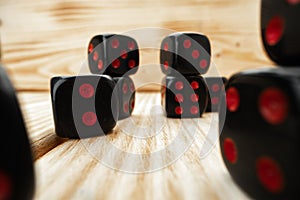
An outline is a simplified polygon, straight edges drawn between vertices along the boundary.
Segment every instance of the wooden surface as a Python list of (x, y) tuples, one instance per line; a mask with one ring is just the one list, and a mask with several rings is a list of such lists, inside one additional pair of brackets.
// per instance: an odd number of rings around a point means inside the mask
[[(160, 93), (137, 93), (136, 101), (137, 106), (131, 119), (137, 126), (126, 129), (127, 122), (120, 121), (114, 132), (107, 136), (81, 140), (70, 140), (60, 139), (55, 136), (51, 111), (49, 107), (50, 97), (47, 92), (39, 93), (24, 92), (19, 94), (19, 98), (22, 103), (22, 108), (27, 124), (35, 158), (35, 165), (37, 186), (35, 195), (35, 199), (113, 199), (201, 199), (249, 199), (234, 183), (227, 172), (221, 157), (218, 141), (210, 141), (212, 148), (207, 156), (201, 156), (200, 152), (203, 147), (203, 142), (209, 128), (217, 130), (216, 122), (212, 123), (215, 114), (206, 114), (200, 119), (166, 119), (160, 110)], [(142, 159), (143, 155), (148, 155), (167, 146), (174, 137), (182, 137), (182, 141), (186, 141), (191, 133), (193, 137), (193, 143), (170, 165), (162, 166), (162, 169), (156, 168), (150, 172), (138, 173), (119, 171), (125, 165), (129, 165), (132, 169), (137, 168), (136, 163), (145, 164), (150, 162)], [(118, 153), (109, 158), (114, 165), (109, 168), (105, 162), (98, 160), (111, 154), (111, 146), (104, 142), (105, 139), (125, 152), (141, 154), (141, 160), (131, 160), (122, 153)], [(93, 145), (99, 147), (99, 157), (95, 158), (94, 154), (88, 148)], [(139, 139), (144, 133), (152, 133), (156, 130), (154, 137)], [(153, 116), (163, 121), (161, 130), (153, 120)], [(169, 152), (161, 155), (161, 159), (168, 159), (175, 152)], [(185, 134), (178, 132), (179, 128), (183, 123), (189, 127), (184, 127)], [(138, 127), (144, 128), (144, 132), (138, 132)], [(150, 164), (145, 170), (151, 170)], [(159, 160), (152, 160), (152, 162), (159, 162)], [(127, 134), (130, 129), (132, 134)]]
[[(16, 86), (19, 90), (49, 90), (49, 78), (55, 75), (77, 75), (87, 57), (86, 53), (89, 40), (96, 34), (107, 33), (127, 33), (136, 37), (141, 48), (141, 66), (138, 73), (134, 77), (135, 82), (139, 85), (145, 82), (160, 83), (162, 75), (158, 67), (158, 50), (161, 40), (168, 31), (184, 31), (201, 32), (207, 35), (211, 41), (213, 66), (209, 74), (219, 74), (227, 77), (237, 71), (248, 68), (257, 68), (271, 64), (264, 52), (261, 43), (259, 29), (259, 0), (164, 0), (128, 0), (124, 1), (118, 0), (88, 0), (84, 1), (76, 0), (43, 0), (39, 1), (29, 0), (0, 0), (0, 18), (2, 22), (0, 33), (3, 46), (3, 61), (14, 77)], [(154, 32), (144, 29), (149, 27), (156, 28)], [(144, 88), (153, 90), (153, 85)], [(139, 30), (143, 34), (138, 34)]]
[[(158, 48), (163, 37), (173, 31), (182, 31), (201, 32), (207, 35), (211, 41), (213, 63), (208, 75), (222, 75), (228, 77), (238, 71), (249, 68), (258, 68), (272, 64), (266, 56), (261, 45), (259, 26), (259, 0), (138, 0), (88, 0), (84, 1), (76, 0), (0, 0), (0, 33), (2, 45), (2, 61), (10, 74), (14, 84), (19, 92), (19, 96), (34, 154), (37, 185), (35, 199), (198, 199), (249, 199), (233, 182), (221, 160), (218, 142), (206, 157), (200, 156), (208, 126), (216, 129), (218, 122), (213, 120), (213, 115), (206, 115), (200, 119), (177, 120), (164, 118), (159, 110), (159, 93), (138, 93), (136, 109), (132, 118), (137, 125), (126, 128), (126, 121), (120, 122), (113, 133), (106, 137), (83, 140), (66, 140), (55, 136), (49, 96), (49, 79), (56, 75), (73, 75), (89, 72), (81, 70), (87, 59), (86, 50), (90, 38), (96, 34), (107, 33), (123, 33), (135, 36), (141, 48), (141, 65), (137, 74), (132, 77), (140, 90), (157, 90), (163, 75), (158, 68)], [(195, 134), (193, 143), (181, 157), (166, 167), (149, 173), (135, 174), (117, 171), (99, 161), (111, 154), (108, 146), (100, 146), (105, 139), (126, 152), (148, 155), (165, 147), (177, 134), (186, 142), (190, 134)], [(112, 164), (118, 169), (128, 165), (133, 168), (138, 166), (122, 154), (117, 154), (111, 157)], [(154, 163), (170, 159), (175, 152), (171, 151), (160, 160), (153, 162), (140, 156), (146, 170)], [(99, 146), (98, 159), (87, 149), (92, 146)], [(187, 134), (178, 134), (179, 127), (184, 121)], [(160, 119), (165, 126), (160, 130), (154, 118)], [(140, 140), (140, 136), (154, 133), (158, 135)], [(135, 140), (131, 134), (139, 137)]]

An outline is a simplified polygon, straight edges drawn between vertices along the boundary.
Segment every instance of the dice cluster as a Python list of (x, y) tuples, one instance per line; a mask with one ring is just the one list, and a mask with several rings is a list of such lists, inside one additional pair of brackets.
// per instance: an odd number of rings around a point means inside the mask
[(119, 119), (123, 119), (129, 117), (134, 109), (135, 101), (135, 86), (133, 80), (128, 76), (137, 72), (139, 63), (139, 50), (137, 42), (132, 38), (128, 36), (120, 35), (106, 34), (108, 35), (100, 35), (94, 36), (91, 40), (89, 44), (88, 51), (89, 55), (89, 67), (91, 72), (95, 74), (106, 74), (111, 76), (115, 82), (117, 91), (119, 98)]
[[(280, 0), (276, 1), (268, 0), (262, 0), (261, 15), (261, 31), (262, 39), (267, 55), (279, 66), (274, 68), (255, 70), (250, 70), (234, 74), (228, 81), (226, 85), (226, 95), (223, 96), (227, 109), (225, 121), (220, 120), (220, 126), (224, 126), (221, 131), (220, 144), (223, 159), (228, 170), (232, 177), (238, 185), (252, 197), (256, 199), (299, 199), (298, 182), (300, 178), (299, 170), (300, 165), (299, 157), (300, 99), (300, 50), (299, 45), (300, 25), (296, 19), (300, 19), (300, 1), (296, 1)], [(224, 119), (221, 112), (219, 119)]]
[(0, 64), (0, 105), (1, 109), (0, 119), (0, 123), (2, 130), (1, 134), (0, 147), (0, 199), (6, 200), (11, 199), (20, 199), (29, 200), (33, 198), (34, 188), (34, 176), (33, 161), (29, 142), (27, 137), (27, 133), (22, 115), (14, 88), (2, 66)]
[(139, 61), (139, 55), (137, 42), (132, 38), (128, 36), (112, 34), (94, 36), (89, 43), (88, 50), (88, 62), (90, 71), (93, 75), (86, 75), (67, 77), (53, 77), (51, 80), (51, 89), (53, 110), (56, 134), (62, 137), (73, 138), (82, 138), (98, 136), (110, 132), (116, 125), (117, 121), (129, 117), (133, 111), (135, 102), (135, 86), (133, 80), (128, 76), (137, 72)]
[[(164, 74), (166, 74), (162, 82), (161, 94), (162, 104), (165, 109), (167, 117), (176, 118), (190, 118), (201, 117), (205, 111), (218, 111), (220, 99), (220, 95), (223, 89), (225, 78), (215, 77), (208, 77), (204, 79), (201, 75), (205, 74), (208, 71), (211, 59), (211, 49), (209, 39), (204, 35), (196, 33), (174, 33), (164, 38), (161, 44), (160, 55), (160, 59), (161, 69)], [(207, 105), (210, 108), (207, 110)]]

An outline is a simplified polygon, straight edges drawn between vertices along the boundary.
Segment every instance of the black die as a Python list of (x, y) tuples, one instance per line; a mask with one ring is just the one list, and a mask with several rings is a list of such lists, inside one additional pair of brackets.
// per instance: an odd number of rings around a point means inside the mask
[(290, 0), (279, 0), (275, 1), (271, 0), (261, 0), (261, 31), (263, 43), (266, 51), (269, 57), (275, 62), (281, 65), (300, 65), (300, 36), (300, 26), (299, 22), (300, 16), (300, 1)]
[(89, 43), (88, 52), (88, 59), (90, 71), (95, 74), (105, 74), (113, 76), (121, 76), (125, 74), (130, 75), (128, 74), (133, 74), (137, 72), (139, 63), (139, 51), (137, 42), (132, 38), (128, 36), (113, 34), (107, 34), (103, 35), (98, 35), (93, 37)]
[(114, 81), (108, 76), (104, 75), (88, 75), (84, 76), (58, 77), (51, 78), (51, 90), (53, 111), (56, 133), (58, 136), (72, 138), (84, 138), (96, 136), (100, 136), (111, 131), (115, 126), (118, 119), (118, 112), (119, 106), (117, 93), (114, 91), (115, 85)]
[(208, 97), (208, 104), (205, 112), (218, 112), (222, 109), (220, 107), (221, 105), (221, 95), (225, 93), (225, 85), (227, 81), (228, 80), (224, 77), (205, 77), (205, 82), (206, 82), (209, 94)]
[(161, 96), (162, 104), (166, 112), (167, 117), (174, 118), (190, 118), (201, 117), (206, 108), (208, 99), (208, 93), (206, 85), (203, 78), (199, 76), (180, 77), (166, 76), (163, 80), (161, 92)]
[(163, 39), (161, 46), (160, 53), (160, 59), (161, 69), (163, 73), (168, 74), (180, 73), (184, 75), (195, 75), (204, 74), (209, 70), (211, 50), (209, 39), (204, 35), (199, 34), (195, 33), (175, 33), (170, 35)]
[(119, 97), (119, 120), (126, 118), (131, 116), (131, 114), (133, 111), (135, 103), (135, 86), (133, 80), (129, 77), (124, 77), (114, 77), (113, 80), (115, 81), (118, 95)]
[(300, 126), (300, 69), (284, 68), (280, 69), (270, 69), (246, 71), (235, 75), (230, 78), (226, 86), (226, 98), (227, 110), (225, 122), (220, 138), (220, 144), (223, 158), (229, 172), (239, 186), (255, 199), (293, 199), (299, 195), (298, 183), (300, 176), (299, 168), (300, 164), (299, 158), (300, 154), (299, 148), (300, 142), (299, 130)]
[(0, 149), (0, 199), (20, 199), (29, 200), (33, 198), (34, 190), (34, 174), (33, 161), (29, 141), (27, 137), (27, 133), (18, 101), (16, 97), (14, 88), (2, 66), (0, 66), (0, 105), (1, 107), (0, 122), (2, 130), (1, 132)]

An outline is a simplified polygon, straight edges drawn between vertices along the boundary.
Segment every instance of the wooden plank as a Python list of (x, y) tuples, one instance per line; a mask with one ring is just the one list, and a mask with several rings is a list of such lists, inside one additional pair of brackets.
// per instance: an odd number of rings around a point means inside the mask
[(60, 138), (55, 135), (54, 130), (54, 125), (53, 120), (52, 109), (49, 92), (26, 92), (24, 93), (19, 93), (18, 96), (24, 119), (27, 129), (32, 148), (34, 159), (37, 159), (58, 145), (65, 141), (65, 139)]
[[(66, 140), (55, 137), (49, 95), (48, 93), (33, 92), (19, 93), (20, 102), (33, 146), (33, 150), (36, 157), (35, 165), (37, 182), (36, 187), (35, 199), (144, 199), (249, 199), (246, 195), (234, 184), (227, 171), (221, 158), (218, 141), (211, 136), (207, 141), (207, 132), (218, 136), (217, 129), (218, 125), (216, 114), (205, 114), (203, 118), (195, 119), (168, 119), (164, 117), (160, 102), (160, 93), (137, 93), (136, 100), (136, 107), (131, 118), (120, 121), (112, 133), (106, 136), (80, 140)], [(205, 140), (212, 148), (205, 154), (200, 154), (204, 148)], [(181, 142), (171, 148), (177, 139)]]
[[(203, 32), (211, 39), (213, 65), (208, 75), (220, 74), (227, 77), (237, 71), (249, 68), (258, 68), (268, 65), (273, 65), (268, 59), (262, 48), (259, 29), (259, 16), (260, 0), (216, 0), (212, 1), (206, 0), (180, 0), (176, 1), (168, 0), (164, 1), (158, 0), (144, 1), (134, 0), (120, 1), (90, 0), (86, 1), (72, 0), (46, 0), (42, 1), (22, 0), (0, 1), (1, 36), (3, 47), (3, 61), (14, 79), (16, 87), (20, 90), (49, 90), (49, 78), (55, 75), (77, 75), (87, 58), (86, 51), (88, 43), (92, 36), (96, 34), (111, 32), (133, 34), (137, 39), (141, 47), (141, 66), (139, 71), (134, 77), (135, 82), (140, 86), (144, 85), (143, 89), (157, 89), (162, 76), (158, 64), (158, 50), (161, 40), (168, 31), (165, 30)], [(143, 28), (157, 27), (156, 31), (150, 31)], [(152, 82), (157, 84), (145, 85), (146, 83), (150, 84)], [(142, 31), (139, 35), (137, 30)]]

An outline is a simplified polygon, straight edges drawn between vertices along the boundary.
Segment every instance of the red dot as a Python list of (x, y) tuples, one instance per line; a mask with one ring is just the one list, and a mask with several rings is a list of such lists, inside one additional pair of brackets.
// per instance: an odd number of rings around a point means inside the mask
[(136, 65), (136, 64), (135, 60), (132, 59), (128, 61), (128, 65), (130, 69), (131, 67), (131, 69), (135, 67)]
[(199, 96), (197, 94), (193, 93), (193, 95), (192, 93), (190, 97), (192, 102), (198, 102), (199, 100)]
[(184, 86), (183, 83), (184, 82), (178, 81), (175, 83), (175, 88), (178, 90), (182, 90)]
[(135, 87), (133, 83), (130, 83), (130, 88), (131, 92), (134, 92), (135, 91)]
[(277, 125), (283, 122), (287, 117), (288, 113), (289, 105), (287, 97), (284, 93), (284, 92), (279, 89), (275, 88), (269, 88), (264, 90), (261, 94), (259, 98), (259, 108), (260, 112), (266, 121), (270, 123), (270, 124)]
[(120, 54), (122, 59), (126, 59), (128, 56), (128, 54), (126, 50), (122, 50)]
[(2, 200), (6, 200), (10, 199), (11, 194), (12, 190), (12, 185), (11, 180), (4, 172), (0, 171), (0, 199)]
[(227, 107), (229, 111), (233, 112), (237, 111), (238, 108), (240, 104), (240, 98), (238, 90), (234, 87), (231, 87), (227, 89), (226, 94), (226, 101)]
[(181, 115), (183, 112), (183, 108), (179, 106), (175, 108), (175, 112), (177, 115)]
[(167, 70), (168, 70), (169, 66), (169, 65), (168, 61), (165, 61), (164, 64), (164, 69)]
[(128, 113), (129, 109), (128, 103), (126, 101), (123, 106), (123, 109), (124, 113)]
[(103, 69), (103, 62), (104, 61), (100, 60), (98, 62), (98, 69), (101, 70)]
[(115, 38), (115, 39), (112, 40), (111, 43), (112, 48), (116, 48), (115, 49), (119, 47), (119, 40)]
[(217, 84), (213, 84), (212, 87), (211, 87), (213, 92), (218, 92), (220, 90), (220, 86)]
[(128, 87), (126, 83), (125, 82), (122, 89), (124, 94), (126, 94), (128, 91)]
[(135, 99), (132, 99), (130, 106), (131, 104), (131, 110), (133, 110), (135, 106)]
[(208, 62), (207, 64), (207, 60), (203, 59), (202, 61), (201, 59), (199, 66), (201, 66), (199, 67), (203, 69), (207, 68)]
[(118, 59), (114, 60), (112, 63), (112, 67), (116, 69), (120, 67), (120, 60)]
[(266, 28), (265, 32), (265, 36), (267, 44), (271, 46), (276, 45), (280, 40), (281, 39), (284, 32), (284, 21), (281, 17), (277, 16), (274, 16), (269, 22)]
[(187, 39), (185, 40), (184, 40), (183, 44), (184, 48), (189, 49), (191, 46), (191, 40)]
[(170, 50), (169, 49), (169, 45), (166, 41), (163, 46), (163, 49), (166, 51)]
[(95, 51), (93, 55), (93, 60), (96, 61), (97, 61), (99, 57), (98, 52)]
[(197, 106), (192, 106), (190, 109), (190, 113), (194, 115), (197, 114), (198, 114), (199, 110)]
[(193, 50), (192, 52), (192, 56), (195, 60), (196, 59), (200, 56), (200, 54), (198, 50)]
[(300, 0), (286, 0), (289, 4), (294, 5), (298, 4), (299, 2), (300, 4)]
[(195, 81), (194, 81), (192, 82), (191, 83), (191, 87), (195, 90), (199, 88), (199, 83)]
[(82, 117), (82, 122), (87, 126), (93, 126), (97, 121), (97, 117), (95, 113), (93, 112), (87, 112), (83, 114)]
[(176, 94), (175, 97), (175, 101), (180, 103), (184, 101), (184, 98), (182, 94)]
[(129, 41), (127, 45), (129, 50), (133, 50), (135, 47), (135, 42), (133, 41)]
[(93, 51), (94, 47), (95, 46), (91, 43), (90, 43), (88, 48), (88, 52), (91, 53)]
[(235, 144), (233, 140), (229, 138), (226, 138), (223, 142), (223, 147), (225, 158), (232, 164), (236, 163), (237, 159), (237, 149)]
[(256, 169), (258, 178), (260, 182), (264, 187), (266, 189), (270, 192), (273, 193), (278, 193), (282, 191), (284, 187), (284, 176), (280, 167), (277, 162), (276, 162), (272, 159), (268, 157), (261, 157), (257, 160), (256, 165)]
[(94, 92), (94, 87), (90, 84), (84, 83), (86, 84), (82, 84), (79, 88), (79, 91), (80, 95), (84, 98), (91, 98), (94, 94), (95, 90)]
[(215, 105), (219, 103), (219, 98), (217, 97), (213, 97), (211, 100), (212, 105)]

